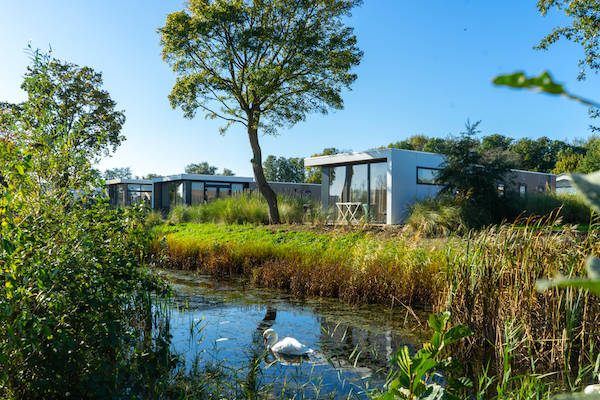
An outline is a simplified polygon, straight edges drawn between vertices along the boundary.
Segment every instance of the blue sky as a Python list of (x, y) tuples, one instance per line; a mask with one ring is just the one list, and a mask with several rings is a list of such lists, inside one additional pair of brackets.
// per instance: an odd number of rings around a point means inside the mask
[[(278, 137), (262, 136), (263, 153), (302, 158), (330, 147), (358, 151), (387, 144), (415, 134), (443, 137), (461, 130), (466, 119), (479, 120), (484, 134), (499, 133), (518, 138), (547, 136), (554, 139), (569, 139), (589, 137), (587, 108), (570, 101), (543, 95), (494, 87), (490, 80), (498, 74), (524, 70), (533, 75), (547, 69), (572, 92), (598, 100), (599, 78), (591, 74), (585, 82), (576, 81), (581, 48), (566, 41), (560, 42), (547, 53), (531, 49), (554, 26), (565, 21), (558, 13), (542, 18), (535, 8), (536, 0), (506, 0), (502, 2), (479, 0), (431, 0), (427, 2), (398, 0), (366, 0), (348, 21), (355, 29), (364, 57), (353, 90), (344, 94), (345, 109), (325, 115), (313, 115), (290, 129), (281, 130)], [(181, 111), (171, 109), (167, 97), (176, 78), (161, 58), (157, 28), (163, 25), (167, 14), (184, 8), (183, 1), (68, 1), (3, 1), (0, 14), (0, 100), (17, 102), (25, 98), (18, 86), (29, 60), (23, 50), (30, 41), (34, 47), (47, 49), (50, 44), (57, 58), (92, 67), (103, 74), (106, 88), (128, 118), (122, 132), (127, 139), (112, 157), (102, 161), (99, 169), (130, 166), (137, 176), (149, 173), (172, 174), (182, 172), (186, 164), (203, 161), (222, 168), (230, 168), (239, 176), (251, 176), (250, 149), (245, 132), (239, 128), (231, 128), (224, 137), (218, 134), (219, 120), (206, 120), (200, 115), (192, 120), (184, 119)]]

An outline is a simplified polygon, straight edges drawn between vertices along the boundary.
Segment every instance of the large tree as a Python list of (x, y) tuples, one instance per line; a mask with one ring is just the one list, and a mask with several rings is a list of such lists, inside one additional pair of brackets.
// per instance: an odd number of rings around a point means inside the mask
[(259, 132), (275, 134), (278, 127), (293, 125), (303, 120), (309, 112), (327, 112), (330, 108), (339, 109), (343, 108), (342, 91), (349, 88), (357, 76), (350, 70), (359, 63), (362, 55), (352, 28), (346, 26), (343, 21), (362, 0), (190, 0), (187, 9), (168, 15), (165, 26), (159, 29), (164, 60), (171, 65), (178, 78), (169, 97), (173, 107), (182, 107), (185, 117), (192, 118), (199, 109), (208, 117), (224, 119), (223, 133), (231, 124), (240, 124), (246, 129), (253, 155), (251, 162), (256, 182), (268, 204), (271, 224), (280, 222), (276, 195), (269, 186), (263, 172)]
[(30, 149), (34, 155), (33, 159), (40, 174), (40, 179), (56, 187), (71, 184), (76, 181), (85, 185), (93, 175), (98, 173), (88, 166), (114, 150), (124, 139), (120, 132), (125, 120), (123, 112), (116, 109), (116, 103), (102, 87), (102, 74), (89, 67), (81, 67), (75, 64), (55, 59), (48, 53), (30, 49), (31, 65), (27, 68), (21, 88), (27, 93), (27, 99), (24, 103), (12, 105), (5, 103), (0, 104), (0, 127), (8, 127), (14, 124), (18, 124), (18, 130), (13, 129), (11, 140), (19, 142)]

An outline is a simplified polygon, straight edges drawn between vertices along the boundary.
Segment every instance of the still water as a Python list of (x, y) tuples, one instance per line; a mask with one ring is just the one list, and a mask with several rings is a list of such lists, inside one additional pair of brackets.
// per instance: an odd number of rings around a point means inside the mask
[[(254, 288), (241, 279), (217, 280), (212, 277), (177, 271), (162, 271), (161, 274), (171, 282), (174, 292), (170, 319), (174, 350), (185, 358), (189, 369), (197, 359), (201, 368), (219, 368), (233, 372), (242, 382), (247, 376), (251, 365), (257, 365), (257, 378), (263, 385), (271, 385), (271, 392), (279, 394), (285, 388), (286, 394), (303, 393), (298, 397), (349, 398), (362, 398), (367, 387), (381, 386), (389, 369), (390, 360), (398, 347), (408, 345), (412, 350), (422, 342), (419, 335), (419, 317), (423, 328), (426, 319), (403, 310), (391, 310), (378, 306), (351, 306), (332, 299), (314, 298), (299, 299), (277, 290)], [(262, 334), (268, 327), (276, 330), (280, 339), (290, 335), (315, 351), (306, 358), (282, 358), (265, 351)]]

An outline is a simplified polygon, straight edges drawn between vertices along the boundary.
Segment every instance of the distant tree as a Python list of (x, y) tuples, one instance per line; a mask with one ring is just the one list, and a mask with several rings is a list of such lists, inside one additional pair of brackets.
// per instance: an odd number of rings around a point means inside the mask
[(172, 106), (182, 108), (186, 117), (193, 118), (198, 108), (211, 118), (221, 117), (225, 122), (222, 133), (232, 124), (239, 123), (245, 127), (253, 153), (251, 161), (256, 184), (268, 203), (271, 224), (280, 222), (276, 195), (267, 183), (262, 165), (262, 154), (259, 142), (259, 131), (272, 134), (281, 126), (291, 126), (305, 119), (306, 115), (314, 111), (325, 113), (331, 108), (340, 110), (343, 106), (342, 94), (356, 79), (356, 75), (349, 71), (360, 63), (361, 55), (353, 29), (343, 24), (351, 11), (362, 0), (304, 0), (300, 1), (278, 0), (253, 1), (249, 0), (188, 0), (187, 10), (169, 14), (165, 26), (159, 29), (163, 58), (178, 76), (170, 97)]
[(510, 151), (520, 156), (519, 168), (532, 171), (545, 172), (549, 172), (553, 170), (557, 161), (559, 151), (572, 147), (563, 141), (551, 140), (545, 136), (535, 140), (528, 138), (520, 139), (510, 146)]
[(117, 168), (109, 169), (105, 170), (103, 176), (105, 180), (118, 179), (131, 179), (132, 177), (132, 173), (130, 167), (124, 167), (122, 168)]
[(272, 155), (269, 155), (264, 162), (264, 166), (265, 176), (268, 181), (277, 182), (304, 182), (305, 178), (305, 172), (303, 159), (299, 158), (294, 158), (276, 157)]
[(408, 138), (394, 143), (390, 143), (387, 148), (395, 148), (399, 149), (410, 150), (423, 151), (424, 148), (429, 139), (424, 135), (419, 134), (408, 137)]
[(151, 180), (153, 179), (162, 177), (163, 176), (158, 174), (152, 173), (150, 173), (146, 175), (141, 178), (147, 180)]
[(600, 170), (600, 138), (596, 137), (591, 137), (586, 146), (586, 153), (582, 160), (580, 165), (579, 172), (586, 173), (590, 173), (595, 171)]
[(198, 163), (194, 163), (190, 164), (185, 167), (185, 173), (190, 174), (211, 175), (215, 175), (216, 171), (217, 171), (217, 167), (211, 166), (207, 163), (209, 162), (203, 161), (205, 162)]
[(583, 154), (575, 153), (572, 148), (567, 148), (559, 152), (556, 163), (554, 168), (551, 172), (555, 174), (558, 174), (574, 172), (581, 168), (582, 161), (584, 157)]
[[(322, 176), (322, 171), (321, 167), (307, 167), (306, 170), (306, 180), (305, 178), (306, 183), (321, 184)], [(332, 147), (333, 148), (325, 148), (321, 153), (313, 154), (312, 157), (332, 155), (339, 154), (340, 150), (336, 148)]]
[(414, 135), (404, 140), (392, 143), (390, 143), (387, 147), (407, 150), (431, 152), (445, 155), (448, 150), (451, 139), (435, 138), (430, 138), (420, 134), (418, 135)]
[(477, 129), (481, 121), (472, 124), (468, 120), (463, 131), (459, 137), (452, 141), (449, 151), (443, 164), (443, 169), (439, 172), (437, 180), (445, 185), (441, 193), (455, 194), (464, 200), (471, 202), (491, 211), (498, 197), (497, 184), (506, 180), (508, 174), (512, 166), (503, 153), (496, 150), (488, 152), (482, 152), (478, 151), (479, 142), (476, 136), (481, 132)]
[(481, 143), (479, 147), (479, 151), (486, 151), (494, 149), (500, 149), (504, 151), (509, 149), (514, 140), (512, 138), (499, 134), (494, 134), (485, 136), (481, 139)]
[(229, 169), (225, 168), (224, 168), (222, 173), (221, 174), (221, 175), (226, 176), (235, 176), (235, 172), (234, 174), (233, 171)]

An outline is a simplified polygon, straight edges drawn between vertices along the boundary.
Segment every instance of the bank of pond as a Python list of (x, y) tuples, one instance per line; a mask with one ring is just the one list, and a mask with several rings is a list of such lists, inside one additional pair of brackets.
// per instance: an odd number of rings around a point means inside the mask
[[(535, 286), (537, 281), (559, 273), (568, 276), (582, 276), (587, 255), (599, 253), (598, 233), (594, 231), (582, 232), (569, 228), (530, 226), (499, 226), (441, 239), (419, 239), (397, 231), (352, 230), (348, 228), (326, 229), (286, 226), (274, 227), (208, 223), (204, 224), (165, 224), (154, 227), (151, 253), (164, 269), (181, 273), (174, 282), (179, 286), (182, 275), (188, 279), (243, 279), (245, 290), (235, 292), (239, 302), (252, 301), (255, 291), (284, 293), (294, 299), (323, 298), (354, 310), (364, 307), (379, 307), (387, 312), (382, 329), (388, 331), (389, 346), (385, 351), (379, 348), (381, 339), (373, 339), (373, 349), (345, 346), (352, 356), (360, 353), (353, 368), (369, 368), (374, 384), (381, 384), (386, 378), (372, 371), (389, 371), (390, 352), (394, 354), (400, 344), (408, 344), (414, 353), (429, 332), (425, 321), (429, 313), (450, 312), (453, 324), (466, 326), (475, 333), (453, 348), (452, 355), (466, 364), (465, 373), (475, 380), (495, 376), (501, 383), (507, 367), (540, 381), (535, 391), (574, 390), (592, 380), (599, 347), (600, 307), (598, 300), (579, 290), (552, 289), (540, 293)], [(247, 351), (263, 345), (255, 331), (261, 327), (252, 325), (268, 314), (268, 305), (260, 301), (249, 309), (242, 321), (253, 327), (238, 328), (210, 320), (215, 310), (204, 307), (207, 312), (205, 326), (212, 331), (222, 326), (225, 333), (221, 341), (212, 333), (209, 342), (217, 349), (228, 348), (229, 337), (240, 331), (249, 341), (242, 346)], [(346, 395), (350, 394), (332, 382), (353, 381), (357, 376), (347, 368), (342, 374), (334, 368), (327, 372), (315, 364), (308, 363), (300, 369), (303, 375), (310, 364), (310, 371), (318, 373), (296, 382), (311, 382), (314, 377), (327, 388)], [(316, 337), (306, 336), (291, 313), (278, 312), (281, 335), (297, 335), (311, 345), (319, 348)], [(376, 366), (358, 363), (370, 350), (377, 354)], [(364, 324), (356, 323), (354, 328), (360, 331), (375, 323), (371, 321)], [(331, 332), (332, 325), (319, 322), (324, 331)], [(313, 332), (317, 323), (314, 319), (306, 322)], [(187, 273), (201, 274), (205, 278), (192, 278)], [(353, 364), (354, 357), (348, 356), (343, 362)], [(286, 319), (294, 329), (285, 331)], [(203, 318), (202, 311), (195, 311), (195, 318)], [(520, 380), (511, 380), (513, 386), (521, 385)], [(220, 308), (225, 316), (231, 310)]]

